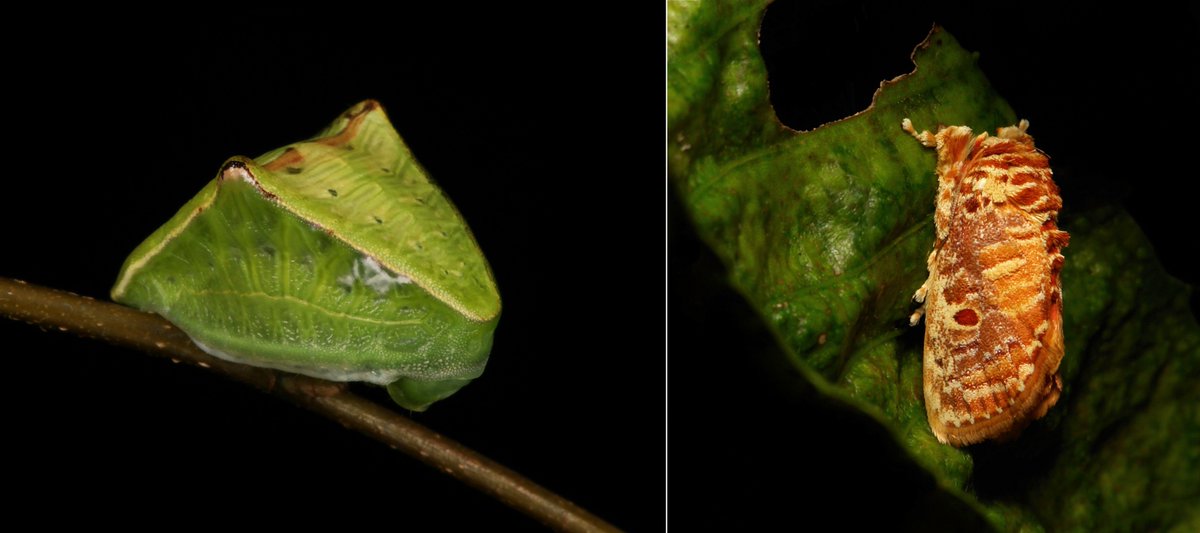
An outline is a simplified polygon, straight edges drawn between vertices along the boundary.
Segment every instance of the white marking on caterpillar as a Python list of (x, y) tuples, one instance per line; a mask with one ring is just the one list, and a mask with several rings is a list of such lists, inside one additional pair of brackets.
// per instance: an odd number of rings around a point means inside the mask
[(352, 265), (350, 272), (338, 278), (338, 283), (349, 288), (354, 286), (355, 281), (360, 281), (380, 295), (386, 294), (393, 286), (413, 283), (409, 277), (391, 272), (382, 266), (376, 259), (365, 255), (359, 257)]

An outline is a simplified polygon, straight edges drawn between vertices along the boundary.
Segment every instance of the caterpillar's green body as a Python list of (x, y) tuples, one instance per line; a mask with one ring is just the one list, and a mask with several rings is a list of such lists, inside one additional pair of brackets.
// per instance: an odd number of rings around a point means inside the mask
[(483, 372), (500, 310), (500, 299), (488, 265), (457, 210), (417, 164), (377, 103), (368, 101), (355, 106), (314, 139), (280, 148), (253, 160), (241, 157), (230, 158), (213, 181), (129, 256), (111, 293), (114, 300), (165, 316), (193, 338), (206, 351), (224, 359), (341, 381), (365, 381), (385, 385), (398, 404), (418, 411), (454, 392)]

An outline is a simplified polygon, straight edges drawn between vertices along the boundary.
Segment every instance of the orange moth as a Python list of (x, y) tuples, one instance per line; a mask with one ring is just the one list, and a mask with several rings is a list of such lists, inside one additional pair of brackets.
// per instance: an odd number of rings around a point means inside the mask
[(1042, 417), (1056, 402), (1063, 387), (1058, 371), (1063, 354), (1061, 271), (1069, 235), (1057, 228), (1057, 215), (1062, 204), (1046, 155), (1035, 148), (1033, 138), (1026, 133), (1028, 122), (976, 135), (966, 126), (939, 126), (937, 133), (917, 132), (908, 118), (903, 119), (902, 128), (927, 147), (936, 147), (938, 186), (935, 215), (936, 240), (928, 261), (929, 277), (913, 297), (923, 305), (910, 319), (914, 326), (924, 313), (926, 324), (923, 371), (925, 404), (930, 427), (939, 441), (960, 447), (990, 439), (1010, 440), (1032, 421)]

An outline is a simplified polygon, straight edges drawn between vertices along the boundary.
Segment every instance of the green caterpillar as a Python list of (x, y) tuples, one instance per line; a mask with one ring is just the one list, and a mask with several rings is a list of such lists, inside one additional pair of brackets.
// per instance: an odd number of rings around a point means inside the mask
[(415, 160), (376, 101), (364, 101), (347, 111), (313, 139), (277, 149), (254, 159), (235, 157), (225, 163), (215, 179), (127, 257), (112, 293), (113, 300), (164, 316), (189, 335), (203, 350), (219, 358), (339, 381), (363, 381), (387, 386), (391, 397), (403, 407), (419, 411), (450, 395), (483, 373), (500, 313), (500, 298), (490, 269), (461, 215)]

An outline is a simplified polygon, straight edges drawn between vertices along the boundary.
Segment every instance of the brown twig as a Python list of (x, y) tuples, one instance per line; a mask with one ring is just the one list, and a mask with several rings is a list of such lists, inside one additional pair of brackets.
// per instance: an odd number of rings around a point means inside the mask
[[(6, 278), (0, 277), (0, 315), (37, 325), (140, 350), (150, 354), (190, 363), (279, 396), (410, 455), (456, 478), (553, 528), (563, 531), (619, 531), (607, 522), (499, 464), (395, 412), (348, 392), (337, 383), (233, 363), (214, 358), (198, 349), (184, 333), (159, 316), (119, 305)], [(312, 395), (313, 390), (324, 390), (326, 395)]]

